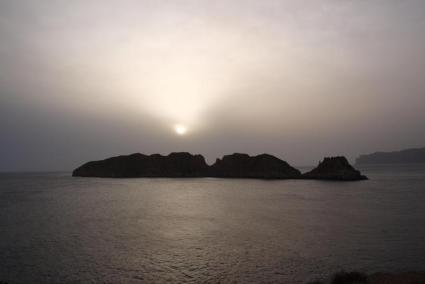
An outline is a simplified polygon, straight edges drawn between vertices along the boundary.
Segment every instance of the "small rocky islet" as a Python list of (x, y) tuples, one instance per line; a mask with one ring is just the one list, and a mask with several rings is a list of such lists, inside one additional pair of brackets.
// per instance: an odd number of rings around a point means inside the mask
[(270, 179), (306, 179), (351, 181), (368, 179), (352, 166), (351, 166), (346, 158), (341, 156), (337, 157), (327, 157), (313, 170), (303, 174), (297, 169), (291, 166), (286, 162), (274, 156), (268, 154), (264, 154), (253, 156), (241, 153), (235, 153), (216, 160), (211, 166), (207, 164), (204, 157), (200, 154), (195, 155), (185, 152), (176, 152), (166, 156), (158, 154), (146, 155), (138, 153), (114, 157), (98, 161), (92, 161), (84, 164), (73, 171), (72, 176), (77, 177), (129, 178), (148, 177), (185, 178), (196, 177), (237, 178)]
[(337, 157), (327, 157), (315, 168), (307, 173), (303, 174), (303, 178), (306, 179), (332, 180), (352, 181), (359, 180), (364, 180), (368, 179), (357, 170), (352, 166), (351, 166), (346, 158), (342, 156)]

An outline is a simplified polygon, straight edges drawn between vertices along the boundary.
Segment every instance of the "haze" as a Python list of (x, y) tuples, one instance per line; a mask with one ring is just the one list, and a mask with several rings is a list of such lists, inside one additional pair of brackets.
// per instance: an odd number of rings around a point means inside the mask
[[(325, 155), (345, 155), (351, 159), (362, 153), (425, 146), (425, 1), (347, 1), (340, 0), (318, 1), (256, 1), (252, 0), (214, 1), (76, 1), (25, 1), (1, 0), (0, 9), (0, 171), (41, 170), (70, 170), (86, 161), (135, 152), (166, 154), (173, 151), (186, 151), (203, 154), (209, 162), (222, 155), (237, 152), (274, 154), (294, 165), (314, 165)], [(184, 135), (175, 131), (176, 125), (184, 128)]]

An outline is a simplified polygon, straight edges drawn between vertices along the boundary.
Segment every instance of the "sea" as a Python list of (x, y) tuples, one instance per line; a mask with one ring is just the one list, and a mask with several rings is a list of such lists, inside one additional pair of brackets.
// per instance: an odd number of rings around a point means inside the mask
[(368, 181), (348, 182), (302, 180), (277, 180), (190, 178), (177, 179), (157, 178), (119, 179), (83, 178), (71, 177), (71, 173), (0, 173), (0, 283), (130, 283), (305, 283), (311, 280), (325, 278), (337, 271), (361, 271), (367, 273), (382, 271), (396, 272), (425, 270), (425, 164), (411, 165), (373, 165), (360, 167), (361, 171), (369, 177)]

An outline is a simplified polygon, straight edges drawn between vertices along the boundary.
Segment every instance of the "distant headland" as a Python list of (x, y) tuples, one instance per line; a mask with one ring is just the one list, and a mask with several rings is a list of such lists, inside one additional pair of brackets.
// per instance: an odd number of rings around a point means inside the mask
[(398, 164), (405, 163), (403, 164), (416, 163), (425, 163), (425, 148), (416, 148), (412, 149), (408, 149), (399, 151), (389, 152), (378, 152), (371, 154), (363, 155), (359, 156), (356, 160), (356, 164), (360, 165), (365, 164)]
[(235, 153), (216, 160), (214, 164), (209, 166), (202, 155), (195, 155), (185, 152), (178, 152), (164, 156), (159, 154), (145, 155), (139, 153), (114, 157), (99, 161), (92, 161), (84, 164), (73, 171), (72, 175), (76, 177), (132, 178), (141, 177), (159, 177), (178, 178), (201, 177), (234, 178), (279, 179), (310, 179), (346, 181), (363, 180), (368, 178), (351, 166), (345, 157), (329, 157), (324, 159), (316, 168), (309, 172), (303, 174), (297, 169), (291, 166), (286, 162), (274, 156), (267, 154), (263, 154), (255, 156), (250, 156), (247, 154)]

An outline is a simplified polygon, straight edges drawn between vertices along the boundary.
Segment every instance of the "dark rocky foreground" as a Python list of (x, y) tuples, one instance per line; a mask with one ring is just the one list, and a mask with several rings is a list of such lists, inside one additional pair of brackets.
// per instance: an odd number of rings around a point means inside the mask
[(323, 284), (327, 283), (332, 284), (425, 284), (425, 272), (411, 272), (389, 273), (376, 273), (369, 275), (359, 272), (346, 272), (342, 271), (334, 274), (329, 281), (316, 280), (308, 282), (307, 284)]
[(364, 180), (368, 178), (362, 174), (357, 170), (353, 168), (345, 157), (339, 156), (341, 157), (328, 157), (323, 160), (316, 168), (309, 172), (303, 174), (303, 178), (308, 179), (338, 180), (350, 181), (353, 180)]
[(286, 162), (268, 154), (264, 154), (253, 156), (237, 153), (225, 156), (221, 159), (217, 159), (213, 165), (209, 166), (202, 155), (193, 155), (189, 153), (181, 152), (183, 153), (172, 153), (167, 156), (163, 156), (158, 154), (148, 155), (139, 154), (139, 153), (126, 156), (119, 156), (99, 161), (94, 161), (86, 163), (73, 171), (72, 175), (79, 177), (98, 177), (121, 178), (146, 177), (204, 177), (237, 178), (280, 179), (308, 179), (353, 180), (361, 180), (366, 178), (353, 168), (344, 157), (326, 158), (317, 168), (310, 172), (302, 175), (300, 171), (291, 166)]

